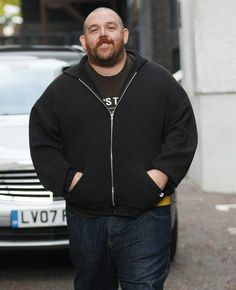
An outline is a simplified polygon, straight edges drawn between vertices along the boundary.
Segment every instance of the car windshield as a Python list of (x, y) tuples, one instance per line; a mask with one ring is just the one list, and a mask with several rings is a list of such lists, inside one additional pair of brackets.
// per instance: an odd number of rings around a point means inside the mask
[(61, 73), (62, 68), (68, 66), (68, 62), (59, 59), (47, 58), (40, 58), (33, 56), (26, 57), (14, 56), (9, 57), (6, 55), (0, 57), (0, 115), (29, 114), (32, 106), (45, 90), (49, 83)]

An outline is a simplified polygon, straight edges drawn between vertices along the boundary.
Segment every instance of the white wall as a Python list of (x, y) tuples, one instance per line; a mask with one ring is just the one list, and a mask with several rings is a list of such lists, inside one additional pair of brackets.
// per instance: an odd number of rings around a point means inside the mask
[(190, 177), (194, 180), (206, 191), (210, 191), (227, 193), (236, 192), (236, 83), (236, 23), (235, 18), (236, 4), (236, 0), (179, 0), (181, 7), (181, 26), (180, 31), (181, 63), (184, 74), (183, 84), (189, 95), (193, 105), (197, 121), (199, 133), (199, 141), (198, 150), (194, 161), (189, 173)]

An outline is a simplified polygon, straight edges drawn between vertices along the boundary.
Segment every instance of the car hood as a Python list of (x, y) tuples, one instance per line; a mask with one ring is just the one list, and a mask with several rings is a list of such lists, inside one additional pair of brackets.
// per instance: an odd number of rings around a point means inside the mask
[(29, 119), (29, 115), (5, 115), (0, 117), (0, 137), (1, 135), (0, 142), (0, 170), (29, 169), (33, 168), (29, 147), (29, 138), (28, 131)]

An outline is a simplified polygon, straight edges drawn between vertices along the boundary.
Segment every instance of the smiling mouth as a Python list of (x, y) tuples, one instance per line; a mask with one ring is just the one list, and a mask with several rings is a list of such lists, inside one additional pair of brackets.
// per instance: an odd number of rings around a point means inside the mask
[(101, 43), (103, 44), (99, 45), (99, 48), (106, 48), (110, 46), (112, 44), (110, 43)]

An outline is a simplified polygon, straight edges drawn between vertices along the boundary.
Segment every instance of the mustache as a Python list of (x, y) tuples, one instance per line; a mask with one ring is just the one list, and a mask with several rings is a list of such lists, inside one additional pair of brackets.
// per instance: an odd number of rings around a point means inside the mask
[(106, 36), (101, 36), (98, 41), (96, 45), (96, 49), (97, 48), (103, 44), (113, 44), (114, 46), (114, 41), (110, 39)]

